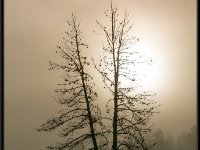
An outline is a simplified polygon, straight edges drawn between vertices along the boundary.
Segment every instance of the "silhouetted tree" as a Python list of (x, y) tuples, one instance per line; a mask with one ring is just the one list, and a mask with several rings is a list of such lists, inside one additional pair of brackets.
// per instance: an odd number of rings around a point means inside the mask
[[(112, 133), (112, 150), (125, 149), (141, 150), (140, 149), (146, 150), (152, 147), (145, 144), (144, 135), (151, 131), (151, 127), (148, 123), (150, 118), (155, 112), (156, 107), (155, 102), (152, 98), (153, 94), (146, 92), (141, 93), (137, 94), (135, 90), (138, 86), (135, 81), (136, 74), (136, 70), (134, 70), (134, 66), (138, 63), (143, 63), (139, 61), (141, 56), (137, 54), (138, 52), (131, 49), (131, 46), (137, 42), (138, 38), (129, 35), (132, 31), (132, 25), (130, 25), (130, 18), (126, 10), (124, 16), (120, 18), (116, 7), (113, 7), (112, 2), (111, 3), (110, 10), (106, 10), (105, 13), (106, 16), (109, 20), (109, 24), (103, 25), (97, 21), (98, 26), (102, 29), (106, 41), (103, 47), (104, 54), (104, 58), (100, 60), (98, 64), (93, 61), (95, 67), (101, 75), (105, 86), (112, 94), (113, 98), (108, 101), (107, 106), (107, 111), (113, 113), (113, 118), (109, 118), (112, 122), (113, 129), (107, 132)], [(111, 102), (113, 105), (108, 106)], [(130, 138), (132, 141), (130, 144)], [(127, 84), (123, 84), (126, 82)]]
[(58, 135), (62, 137), (66, 137), (66, 142), (46, 147), (49, 149), (59, 149), (57, 150), (66, 149), (72, 149), (76, 147), (81, 145), (82, 148), (99, 150), (97, 149), (106, 149), (106, 139), (103, 133), (104, 127), (101, 121), (101, 114), (100, 110), (98, 106), (94, 105), (93, 101), (97, 98), (97, 93), (93, 91), (94, 84), (91, 82), (92, 78), (90, 74), (85, 71), (85, 66), (90, 65), (90, 64), (87, 60), (87, 58), (82, 56), (81, 53), (82, 48), (88, 48), (88, 46), (83, 42), (82, 37), (82, 33), (79, 28), (81, 23), (77, 21), (76, 17), (72, 13), (72, 19), (67, 22), (69, 26), (70, 30), (66, 32), (66, 38), (63, 38), (64, 42), (63, 46), (58, 46), (58, 50), (57, 53), (63, 58), (63, 62), (58, 63), (56, 62), (50, 62), (50, 69), (55, 70), (60, 69), (64, 71), (64, 83), (58, 85), (63, 86), (56, 90), (55, 89), (57, 102), (67, 107), (64, 110), (60, 111), (58, 115), (51, 119), (47, 120), (47, 122), (41, 125), (41, 128), (37, 131), (51, 131), (61, 126), (64, 127)]

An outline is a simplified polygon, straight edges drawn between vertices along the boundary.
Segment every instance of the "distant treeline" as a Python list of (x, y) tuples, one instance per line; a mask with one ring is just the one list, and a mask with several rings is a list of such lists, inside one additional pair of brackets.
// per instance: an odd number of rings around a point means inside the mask
[(187, 132), (184, 132), (180, 134), (177, 138), (173, 138), (172, 136), (168, 135), (166, 136), (163, 131), (159, 129), (154, 132), (153, 135), (153, 140), (156, 141), (157, 144), (151, 149), (154, 150), (197, 150), (197, 128), (198, 127), (194, 126)]

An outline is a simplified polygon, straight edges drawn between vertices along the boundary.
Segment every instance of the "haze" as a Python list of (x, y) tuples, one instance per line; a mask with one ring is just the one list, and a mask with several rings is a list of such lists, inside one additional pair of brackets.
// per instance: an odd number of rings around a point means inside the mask
[[(94, 33), (93, 30), (98, 31), (95, 20), (104, 21), (104, 12), (109, 6), (109, 0), (88, 0), (84, 1), (78, 0), (6, 0), (4, 6), (5, 12), (4, 33), (5, 46), (4, 51), (5, 79), (4, 83), (5, 93), (4, 105), (5, 125), (5, 150), (30, 150), (41, 149), (50, 144), (56, 142), (57, 135), (49, 133), (38, 133), (35, 129), (39, 127), (41, 123), (61, 109), (61, 106), (52, 99), (53, 91), (57, 87), (57, 83), (62, 81), (60, 77), (62, 73), (58, 71), (54, 72), (48, 70), (49, 67), (48, 60), (59, 60), (59, 56), (55, 53), (57, 45), (61, 44), (64, 33), (67, 29), (66, 20), (69, 19), (72, 12), (76, 14), (81, 21), (81, 28), (83, 32), (84, 40), (91, 47), (83, 53), (90, 57), (98, 58), (100, 54), (102, 44), (101, 39), (102, 37)], [(192, 126), (196, 124), (196, 102), (196, 36), (196, 0), (170, 0), (166, 1), (160, 0), (146, 0), (142, 1), (130, 0), (114, 0), (115, 5), (119, 7), (120, 11), (126, 10), (131, 14), (135, 32), (133, 34), (140, 38), (139, 47), (145, 53), (156, 60), (149, 73), (155, 78), (145, 79), (148, 83), (145, 88), (159, 94), (155, 97), (161, 106), (159, 110), (160, 114), (156, 115), (152, 121), (155, 125), (155, 129), (162, 129), (165, 133), (176, 137), (184, 131), (189, 131)], [(101, 87), (103, 84), (99, 82), (96, 87), (101, 99), (107, 100)], [(96, 71), (92, 70), (97, 82), (102, 80)]]

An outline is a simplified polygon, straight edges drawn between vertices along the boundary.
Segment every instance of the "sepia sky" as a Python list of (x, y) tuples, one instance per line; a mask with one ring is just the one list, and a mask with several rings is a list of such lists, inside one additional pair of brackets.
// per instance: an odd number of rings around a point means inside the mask
[[(4, 72), (5, 78), (4, 85), (5, 91), (4, 108), (5, 121), (4, 119), (5, 150), (32, 150), (41, 149), (50, 144), (56, 142), (57, 138), (55, 133), (38, 133), (35, 129), (39, 127), (43, 122), (62, 108), (61, 106), (52, 99), (53, 91), (61, 80), (62, 73), (59, 71), (49, 71), (48, 60), (59, 60), (59, 56), (56, 55), (56, 46), (62, 43), (62, 38), (67, 28), (66, 20), (70, 18), (71, 13), (76, 14), (81, 21), (81, 28), (83, 32), (84, 41), (89, 44), (89, 48), (82, 54), (95, 58), (99, 57), (102, 45), (102, 37), (94, 33), (93, 30), (99, 31), (96, 24), (96, 19), (105, 24), (104, 10), (109, 8), (109, 0), (9, 0), (5, 0), (4, 13), (5, 18), (4, 23), (4, 37), (5, 43), (4, 52), (5, 68)], [(156, 99), (161, 106), (159, 109), (160, 113), (152, 119), (155, 128), (159, 128), (166, 133), (175, 137), (184, 131), (189, 130), (191, 126), (196, 125), (196, 97), (196, 61), (197, 55), (196, 44), (196, 1), (194, 0), (131, 0), (113, 0), (114, 4), (119, 8), (119, 12), (123, 12), (126, 8), (132, 17), (132, 22), (134, 26), (134, 34), (141, 39), (138, 45), (142, 53), (154, 58), (155, 61), (152, 67), (148, 70), (143, 82), (144, 88), (157, 93)], [(102, 107), (107, 100), (106, 92), (102, 90), (101, 78), (96, 71), (91, 69), (97, 85), (96, 89), (100, 95), (99, 102)]]

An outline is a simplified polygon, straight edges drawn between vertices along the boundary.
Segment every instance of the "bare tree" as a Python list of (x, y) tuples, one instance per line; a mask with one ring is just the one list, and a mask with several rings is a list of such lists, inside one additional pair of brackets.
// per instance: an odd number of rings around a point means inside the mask
[(82, 148), (98, 150), (99, 149), (106, 149), (106, 139), (103, 133), (104, 127), (101, 121), (101, 113), (99, 107), (93, 103), (97, 96), (97, 93), (93, 91), (94, 84), (91, 82), (92, 78), (90, 74), (85, 71), (86, 66), (91, 64), (87, 60), (87, 58), (81, 55), (81, 51), (84, 47), (87, 48), (89, 47), (83, 42), (82, 37), (82, 33), (79, 28), (81, 23), (77, 21), (76, 17), (72, 14), (72, 19), (67, 22), (69, 26), (70, 30), (66, 32), (66, 38), (63, 38), (64, 42), (63, 46), (58, 46), (58, 50), (57, 52), (63, 59), (63, 61), (59, 63), (50, 61), (50, 69), (55, 70), (60, 69), (64, 71), (64, 83), (58, 85), (63, 86), (55, 91), (56, 95), (55, 100), (62, 105), (65, 105), (66, 108), (58, 113), (58, 115), (54, 118), (47, 120), (47, 122), (41, 125), (41, 128), (37, 131), (51, 131), (61, 126), (64, 128), (59, 132), (59, 136), (66, 138), (66, 142), (52, 146), (46, 147), (49, 149), (59, 149), (57, 150), (66, 149), (72, 149), (77, 147), (81, 145)]
[[(120, 18), (116, 7), (113, 7), (112, 2), (111, 3), (110, 10), (106, 10), (105, 13), (106, 16), (109, 20), (109, 24), (104, 25), (97, 21), (98, 26), (100, 27), (105, 37), (105, 43), (103, 46), (104, 58), (100, 59), (99, 63), (95, 63), (93, 58), (94, 66), (101, 75), (105, 86), (112, 94), (113, 98), (108, 101), (107, 106), (108, 112), (113, 113), (112, 122), (113, 130), (108, 132), (112, 133), (112, 150), (125, 149), (141, 150), (140, 149), (146, 150), (152, 147), (145, 144), (145, 134), (151, 131), (151, 125), (148, 125), (149, 120), (154, 113), (156, 113), (156, 107), (155, 102), (152, 98), (153, 94), (146, 92), (136, 93), (135, 89), (139, 86), (136, 83), (136, 76), (137, 72), (133, 67), (138, 63), (144, 63), (139, 60), (143, 56), (138, 55), (138, 52), (131, 48), (138, 40), (138, 38), (129, 35), (132, 31), (132, 25), (130, 25), (130, 18), (126, 10), (124, 16)], [(130, 145), (130, 139), (133, 140)], [(129, 83), (124, 85), (124, 82)]]

